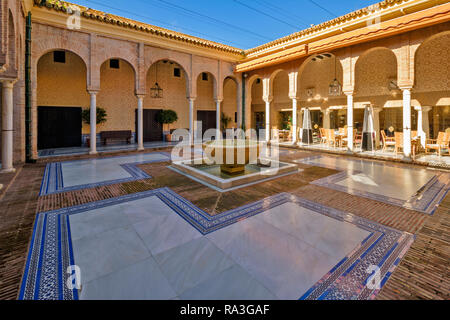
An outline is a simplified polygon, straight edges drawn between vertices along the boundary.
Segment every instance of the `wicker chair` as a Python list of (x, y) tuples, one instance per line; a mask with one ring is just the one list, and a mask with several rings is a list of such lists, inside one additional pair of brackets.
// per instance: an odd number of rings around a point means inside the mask
[(326, 144), (328, 140), (327, 133), (327, 129), (321, 128), (319, 128), (320, 137), (321, 141), (320, 143), (325, 144)]
[(395, 132), (395, 151), (396, 155), (397, 155), (400, 149), (403, 149), (403, 133), (401, 132)]
[[(348, 133), (347, 129), (345, 129), (346, 131), (345, 135), (342, 139), (342, 146), (348, 145), (348, 136), (347, 131)], [(356, 141), (357, 129), (353, 129), (353, 144), (356, 145)]]
[(442, 153), (442, 149), (449, 149), (450, 137), (450, 133), (440, 132), (439, 131), (438, 138), (436, 139), (429, 139), (426, 141), (425, 148), (425, 153), (428, 154), (428, 150), (436, 150), (440, 157)]
[(328, 145), (333, 145), (331, 146), (336, 147), (338, 144), (339, 140), (337, 138), (333, 129), (326, 129), (327, 131), (327, 135)]
[(395, 147), (396, 144), (395, 139), (394, 137), (387, 137), (387, 136), (384, 130), (381, 130), (381, 134), (383, 146), (382, 150), (383, 152), (388, 148), (386, 147), (391, 146)]

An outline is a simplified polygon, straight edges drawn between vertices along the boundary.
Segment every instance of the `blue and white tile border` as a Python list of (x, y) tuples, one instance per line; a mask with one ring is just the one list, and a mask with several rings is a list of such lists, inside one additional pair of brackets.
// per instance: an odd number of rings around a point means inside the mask
[[(341, 172), (312, 182), (310, 183), (317, 185), (354, 195), (371, 199), (417, 211), (432, 215), (450, 190), (450, 174), (443, 172), (436, 171), (435, 176), (424, 185), (416, 194), (406, 201), (401, 199), (386, 196), (348, 187), (348, 186), (339, 185), (338, 182), (342, 181), (353, 175), (364, 173), (356, 170), (348, 170), (342, 171), (343, 169), (337, 166), (329, 164), (321, 164), (311, 163), (308, 161), (319, 159), (325, 156), (320, 155), (297, 160), (294, 162), (333, 169)], [(393, 163), (383, 163), (384, 166), (399, 167), (403, 166)], [(371, 161), (369, 160), (347, 160), (350, 161)], [(412, 170), (420, 170), (422, 169), (410, 168)]]
[[(64, 164), (90, 160), (90, 159), (77, 160), (64, 162), (56, 162), (50, 163), (46, 166), (41, 184), (39, 196), (43, 196), (51, 194), (67, 192), (77, 190), (85, 189), (114, 184), (129, 182), (138, 180), (151, 178), (152, 177), (139, 168), (137, 165), (170, 161), (170, 154), (166, 152), (154, 152), (148, 154), (157, 154), (164, 155), (167, 159), (153, 160), (123, 164), (119, 165), (130, 174), (129, 178), (110, 180), (96, 183), (65, 187), (63, 178), (62, 165)], [(114, 158), (121, 158), (130, 157), (130, 155), (106, 157), (95, 159), (100, 161), (105, 159)]]
[(321, 205), (288, 193), (283, 193), (213, 216), (200, 209), (168, 188), (162, 188), (155, 190), (143, 192), (38, 214), (36, 220), (21, 288), (19, 299), (78, 300), (78, 292), (67, 288), (66, 284), (69, 276), (66, 272), (67, 267), (75, 264), (72, 247), (69, 216), (80, 213), (149, 197), (156, 196), (200, 232), (205, 235), (285, 203), (293, 202), (301, 206), (332, 218), (350, 223), (370, 232), (369, 236), (315, 285), (303, 295), (300, 299), (373, 299), (379, 290), (370, 289), (365, 285), (371, 275), (367, 273), (367, 268), (373, 265), (379, 267), (383, 286), (414, 240), (414, 236), (406, 232), (399, 231), (351, 214)]

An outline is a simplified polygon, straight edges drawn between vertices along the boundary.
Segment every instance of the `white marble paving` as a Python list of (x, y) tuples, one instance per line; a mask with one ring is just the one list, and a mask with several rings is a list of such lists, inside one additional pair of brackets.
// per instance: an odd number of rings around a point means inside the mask
[(82, 289), (80, 293), (80, 299), (293, 299), (297, 299), (319, 280), (345, 256), (357, 247), (369, 233), (353, 225), (336, 220), (306, 209), (294, 203), (287, 203), (207, 235), (203, 236), (157, 197), (146, 198), (77, 214), (70, 217), (75, 262), (81, 269)]
[(167, 156), (157, 153), (150, 153), (148, 154), (138, 154), (129, 156), (93, 159), (84, 160), (62, 163), (62, 168), (64, 187), (70, 187), (89, 184), (102, 182), (106, 181), (122, 179), (131, 177), (132, 176), (119, 165), (138, 162), (163, 160), (167, 159)]
[[(280, 299), (297, 299), (338, 263), (343, 257), (364, 240), (366, 233), (362, 233), (359, 239), (346, 242), (350, 244), (351, 250), (339, 257), (320, 250), (320, 237), (316, 235), (309, 236), (305, 235), (300, 235), (295, 232), (293, 236), (285, 230), (281, 230), (267, 220), (270, 215), (276, 216), (281, 211), (272, 209), (263, 214), (265, 216), (256, 216), (218, 231), (207, 236), (212, 241), (274, 294)], [(295, 220), (294, 216), (306, 209), (296, 206), (287, 206), (283, 205), (281, 210), (286, 213), (289, 220)], [(316, 247), (301, 239), (303, 237), (314, 237), (318, 239), (315, 243)], [(330, 242), (331, 233), (325, 233), (320, 236)], [(345, 238), (346, 234), (340, 234), (337, 238)]]
[(167, 300), (176, 298), (176, 294), (152, 257), (115, 272), (87, 283), (84, 287), (80, 296), (80, 300)]
[(231, 267), (234, 263), (230, 258), (210, 241), (204, 237), (192, 240), (188, 243), (159, 254), (155, 256), (156, 261), (159, 263), (163, 272), (177, 293), (180, 294), (189, 289), (196, 286), (204, 281), (215, 277), (223, 271)]
[(307, 163), (313, 165), (337, 167), (339, 170), (351, 172), (354, 171), (360, 171), (361, 173), (351, 175), (347, 178), (336, 183), (339, 185), (358, 190), (381, 195), (406, 201), (416, 194), (418, 190), (434, 177), (435, 173), (426, 169), (413, 169), (406, 167), (395, 167), (372, 161), (348, 159), (335, 157), (323, 156), (316, 159), (308, 160)]

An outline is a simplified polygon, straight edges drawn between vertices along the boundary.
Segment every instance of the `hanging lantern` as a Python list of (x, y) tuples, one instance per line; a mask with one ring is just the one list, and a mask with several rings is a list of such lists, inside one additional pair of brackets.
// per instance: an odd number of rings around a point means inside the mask
[(335, 77), (329, 87), (329, 95), (332, 96), (340, 96), (342, 93), (342, 87), (341, 83), (337, 80), (337, 61), (335, 56)]
[(338, 80), (336, 79), (335, 78), (331, 84), (330, 83), (329, 90), (329, 95), (332, 96), (340, 96), (342, 92), (342, 86)]
[(159, 99), (163, 98), (163, 90), (159, 85), (156, 81), (155, 86), (151, 88), (151, 97), (155, 99)]
[(150, 89), (151, 91), (151, 98), (158, 99), (162, 99), (163, 97), (163, 89), (159, 86), (158, 81), (158, 64), (156, 64), (156, 81), (154, 86)]

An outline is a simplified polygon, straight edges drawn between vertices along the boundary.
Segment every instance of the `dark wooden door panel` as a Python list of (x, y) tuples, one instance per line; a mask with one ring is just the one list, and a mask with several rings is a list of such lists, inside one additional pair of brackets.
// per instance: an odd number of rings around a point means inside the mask
[(80, 147), (82, 142), (81, 135), (82, 137), (82, 122), (81, 115), (82, 107), (38, 107), (38, 148), (41, 149), (71, 147)]
[[(162, 110), (152, 109), (143, 109), (143, 138), (144, 142), (161, 141), (163, 140), (163, 129), (161, 124), (156, 121), (156, 115)], [(137, 109), (135, 112), (136, 133), (138, 132), (137, 127), (138, 120), (137, 119)], [(137, 133), (136, 135), (136, 141), (137, 139)]]
[(216, 127), (216, 111), (197, 111), (197, 121), (201, 121), (202, 123), (202, 135), (209, 129), (215, 129)]

